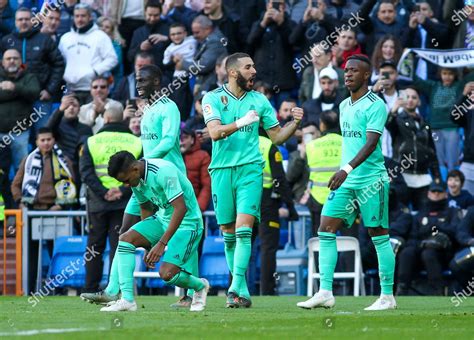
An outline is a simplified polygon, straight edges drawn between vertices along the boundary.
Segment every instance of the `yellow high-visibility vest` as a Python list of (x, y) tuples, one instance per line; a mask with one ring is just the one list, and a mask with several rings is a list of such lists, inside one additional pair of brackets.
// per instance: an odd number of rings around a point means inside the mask
[(259, 137), (259, 146), (260, 152), (265, 162), (265, 166), (263, 170), (263, 188), (272, 188), (273, 184), (273, 180), (269, 159), (269, 155), (272, 144), (271, 140), (267, 138), (260, 136)]
[[(5, 206), (3, 197), (1, 193), (0, 194), (0, 221), (3, 221), (5, 218)], [(1, 227), (3, 227), (2, 225)]]
[(312, 183), (311, 192), (312, 197), (320, 204), (324, 204), (331, 190), (327, 187), (328, 182), (332, 175), (340, 169), (342, 145), (342, 136), (335, 133), (329, 133), (329, 134), (314, 140), (306, 144), (306, 150), (307, 160), (310, 172), (310, 176), (309, 178)]
[(132, 134), (120, 132), (111, 132), (108, 131), (102, 132), (88, 138), (87, 142), (90, 153), (93, 160), (96, 174), (105, 188), (109, 189), (113, 187), (118, 187), (122, 185), (122, 183), (111, 177), (107, 174), (108, 163), (111, 156), (120, 151), (128, 151), (133, 154), (137, 159), (140, 155), (142, 150), (142, 145), (140, 139)]

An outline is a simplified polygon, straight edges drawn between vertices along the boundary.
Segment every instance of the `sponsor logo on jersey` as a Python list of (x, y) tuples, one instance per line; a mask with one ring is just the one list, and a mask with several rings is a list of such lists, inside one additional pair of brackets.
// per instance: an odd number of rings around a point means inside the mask
[(212, 114), (212, 109), (210, 104), (206, 104), (203, 106), (203, 110), (204, 116), (208, 116), (208, 115)]
[(143, 134), (139, 137), (143, 140), (158, 140), (159, 138), (157, 134), (158, 133), (147, 133)]

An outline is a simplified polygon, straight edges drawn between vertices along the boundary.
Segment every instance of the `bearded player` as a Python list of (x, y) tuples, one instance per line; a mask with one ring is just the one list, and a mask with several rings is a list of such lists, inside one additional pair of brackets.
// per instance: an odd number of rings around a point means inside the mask
[(245, 276), (251, 253), (251, 242), (252, 228), (257, 225), (260, 218), (260, 207), (262, 191), (264, 161), (259, 151), (258, 129), (261, 124), (274, 144), (281, 144), (294, 134), (303, 116), (303, 110), (299, 108), (292, 108), (293, 120), (283, 127), (280, 127), (273, 108), (267, 98), (262, 94), (252, 90), (256, 74), (254, 61), (246, 53), (235, 53), (227, 58), (225, 66), (229, 81), (221, 87), (205, 95), (202, 102), (205, 122), (213, 142), (213, 153), (209, 170), (211, 178), (213, 200), (217, 221), (223, 231), (226, 260), (233, 277), (227, 296), (227, 307), (251, 307), (251, 300)]

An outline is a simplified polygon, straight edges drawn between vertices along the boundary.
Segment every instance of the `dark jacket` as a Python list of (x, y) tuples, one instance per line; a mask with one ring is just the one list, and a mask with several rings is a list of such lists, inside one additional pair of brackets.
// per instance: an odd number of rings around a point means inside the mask
[(79, 153), (80, 146), (86, 143), (88, 137), (93, 135), (92, 129), (88, 126), (79, 122), (78, 118), (74, 119), (66, 119), (64, 116), (64, 112), (58, 109), (53, 114), (48, 121), (47, 126), (52, 129), (57, 143), (58, 145), (64, 153), (73, 163), (74, 172), (78, 175)]
[[(108, 189), (103, 186), (96, 174), (92, 156), (89, 150), (87, 142), (86, 141), (82, 150), (82, 154), (79, 160), (79, 168), (81, 179), (87, 186), (87, 208), (89, 212), (94, 213), (105, 211), (121, 210), (125, 208), (132, 193), (131, 189), (124, 186), (123, 185), (119, 187), (122, 193), (121, 199), (111, 202), (104, 199), (105, 194), (107, 193)], [(96, 133), (99, 134), (102, 132), (114, 132), (126, 134), (131, 134), (132, 132), (122, 123), (110, 123), (105, 125)]]
[(15, 26), (14, 21), (15, 23), (15, 13), (12, 8), (9, 2), (4, 9), (1, 13), (0, 24), (0, 38), (2, 38), (7, 35), (11, 33), (14, 30)]
[[(125, 108), (126, 105), (126, 100), (139, 97), (136, 89), (135, 74), (134, 72), (127, 76), (122, 78), (119, 82), (115, 88), (111, 98), (115, 100), (120, 101)], [(133, 94), (133, 96), (130, 95)]]
[(305, 23), (301, 20), (293, 29), (289, 38), (289, 41), (291, 45), (299, 47), (302, 51), (303, 55), (308, 55), (311, 46), (320, 42), (328, 37), (334, 31), (335, 27), (334, 23), (329, 17), (325, 16), (324, 20), (318, 21), (311, 20)]
[(463, 247), (469, 246), (473, 246), (474, 238), (474, 207), (470, 207), (467, 211), (466, 215), (462, 218), (461, 222), (457, 225), (456, 232), (456, 239), (460, 246)]
[(452, 121), (459, 126), (464, 128), (464, 153), (463, 162), (474, 163), (474, 109), (469, 109), (470, 103), (472, 103), (467, 96), (461, 96), (450, 115)]
[(394, 208), (390, 209), (389, 213), (390, 233), (390, 237), (395, 237), (402, 238), (406, 240), (410, 239), (414, 235), (413, 230), (413, 218), (411, 214), (409, 209), (404, 205), (402, 203), (398, 203)]
[(278, 149), (275, 145), (272, 145), (270, 149), (268, 158), (269, 160), (272, 178), (274, 184), (272, 188), (263, 188), (261, 204), (261, 218), (262, 222), (269, 222), (271, 221), (279, 223), (279, 209), (282, 203), (285, 203), (290, 213), (290, 220), (298, 219), (298, 215), (294, 207), (291, 189), (284, 172), (282, 162), (282, 156)]
[(193, 186), (194, 191), (201, 211), (205, 211), (208, 207), (211, 196), (211, 184), (208, 169), (211, 160), (209, 154), (205, 151), (201, 149), (199, 139), (195, 136), (195, 143), (189, 152), (182, 155), (186, 166), (187, 176)]
[(0, 151), (1, 155), (0, 160), (0, 195), (2, 195), (6, 209), (10, 209), (13, 208), (13, 200), (10, 185), (9, 175), (12, 162), (12, 158), (10, 145), (6, 145), (2, 142), (0, 145)]
[(225, 37), (219, 29), (215, 29), (203, 42), (198, 43), (195, 54), (192, 61), (183, 60), (182, 65), (184, 70), (185, 70), (196, 76), (197, 76), (196, 83), (200, 85), (204, 83), (214, 72), (217, 59), (222, 55), (227, 53), (227, 50), (223, 43)]
[[(240, 20), (239, 15), (233, 12), (230, 12), (223, 8), (223, 15), (221, 19), (215, 20), (210, 19), (213, 23), (213, 27), (219, 29), (225, 37), (225, 41), (227, 42), (226, 47), (229, 54), (237, 52), (242, 51), (245, 41), (246, 36), (242, 34), (240, 27)], [(205, 15), (203, 10), (200, 15)]]
[(474, 196), (473, 196), (466, 190), (461, 190), (460, 194), (459, 195), (454, 197), (449, 193), (448, 194), (448, 203), (450, 207), (452, 207), (462, 209), (466, 209), (470, 206), (474, 205)]
[(187, 7), (183, 5), (184, 6), (178, 7), (174, 7), (170, 10), (166, 16), (166, 17), (170, 23), (183, 23), (186, 27), (189, 36), (191, 33), (191, 27), (193, 19), (197, 16), (198, 13)]
[[(389, 131), (392, 137), (393, 143), (394, 159), (400, 163), (404, 160), (403, 165), (404, 172), (412, 174), (426, 174), (430, 169), (432, 174), (436, 178), (440, 178), (440, 173), (438, 161), (436, 155), (434, 142), (432, 136), (432, 132), (429, 126), (419, 114), (416, 118), (410, 116), (405, 110), (397, 115), (390, 114), (387, 123), (386, 127)], [(413, 159), (417, 161), (409, 161)]]
[[(169, 26), (167, 22), (163, 21), (159, 21), (156, 25), (152, 26), (146, 24), (139, 28), (134, 31), (129, 50), (127, 55), (129, 62), (133, 63), (135, 56), (140, 50), (140, 46), (143, 41), (147, 40), (150, 35), (155, 34), (161, 34), (167, 36), (169, 35)], [(163, 57), (165, 49), (169, 45), (169, 41), (162, 41), (155, 45), (153, 45), (152, 49), (147, 52), (153, 53), (155, 64), (160, 67), (163, 67)]]
[(290, 153), (288, 163), (286, 177), (292, 190), (292, 196), (295, 201), (300, 201), (307, 187), (308, 182), (310, 173), (306, 160), (301, 157), (299, 149)]
[(8, 77), (3, 68), (0, 68), (0, 81), (12, 81), (15, 85), (15, 89), (12, 91), (0, 89), (0, 133), (5, 133), (12, 132), (18, 136), (22, 131), (24, 129), (32, 125), (33, 102), (38, 98), (40, 90), (40, 85), (36, 77), (31, 73), (26, 71), (23, 66), (13, 79)]
[(49, 93), (53, 95), (60, 90), (60, 88), (64, 72), (65, 66), (64, 60), (53, 39), (48, 35), (41, 33), (38, 28), (24, 33), (15, 32), (4, 37), (1, 42), (1, 47), (2, 53), (11, 48), (19, 50), (22, 56), (22, 63), (26, 65), (29, 72), (35, 75), (39, 80), (41, 89), (46, 89)]
[(266, 82), (274, 89), (276, 85), (280, 90), (292, 90), (297, 84), (295, 71), (292, 66), (293, 60), (292, 53), (287, 52), (293, 50), (289, 40), (292, 28), (292, 23), (288, 15), (285, 13), (285, 21), (279, 26), (275, 23), (269, 24), (266, 28), (262, 28), (260, 24), (261, 19), (255, 22), (247, 39), (247, 43), (254, 56), (253, 60), (258, 71), (256, 76), (258, 80), (262, 80)]
[(322, 93), (318, 98), (314, 99), (310, 99), (303, 103), (302, 107), (304, 111), (303, 122), (314, 122), (318, 128), (319, 126), (319, 121), (320, 115), (323, 111), (322, 106), (323, 103), (327, 104), (331, 103), (335, 104), (331, 110), (339, 113), (339, 105), (346, 97), (346, 93), (338, 90), (336, 90), (336, 94), (334, 98), (325, 98)]

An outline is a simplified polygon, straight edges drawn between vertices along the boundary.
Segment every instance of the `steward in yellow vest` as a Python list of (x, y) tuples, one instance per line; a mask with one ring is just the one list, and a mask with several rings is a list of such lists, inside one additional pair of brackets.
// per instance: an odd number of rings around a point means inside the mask
[(274, 274), (276, 270), (276, 253), (278, 249), (280, 233), (280, 226), (279, 209), (284, 202), (289, 210), (289, 220), (298, 220), (298, 215), (294, 207), (291, 189), (286, 179), (282, 164), (282, 156), (277, 146), (273, 145), (269, 138), (262, 136), (263, 131), (259, 137), (259, 146), (265, 165), (263, 171), (263, 188), (261, 206), (261, 220), (258, 229), (261, 245), (261, 276), (260, 283), (262, 295), (275, 295), (276, 288)]
[(319, 126), (321, 133), (321, 137), (311, 141), (306, 144), (306, 159), (310, 173), (309, 180), (309, 184), (310, 196), (307, 205), (311, 212), (313, 231), (315, 231), (319, 228), (320, 216), (323, 204), (325, 203), (330, 192), (328, 186), (328, 182), (332, 175), (340, 169), (342, 146), (342, 137), (339, 131), (339, 118), (338, 113), (331, 111), (325, 111), (321, 113)]
[(95, 135), (88, 138), (80, 155), (80, 172), (82, 180), (87, 186), (87, 208), (89, 216), (89, 225), (88, 248), (93, 250), (100, 255), (93, 257), (90, 261), (86, 261), (86, 273), (85, 292), (98, 292), (103, 270), (102, 255), (105, 249), (108, 235), (110, 246), (110, 264), (112, 262), (117, 246), (124, 210), (131, 195), (131, 189), (126, 187), (121, 183), (108, 175), (107, 168), (110, 157), (116, 153), (125, 150), (131, 152), (137, 159), (142, 153), (142, 146), (139, 137), (134, 136), (123, 122), (122, 115), (122, 108), (117, 106), (110, 106), (104, 113), (104, 125)]

